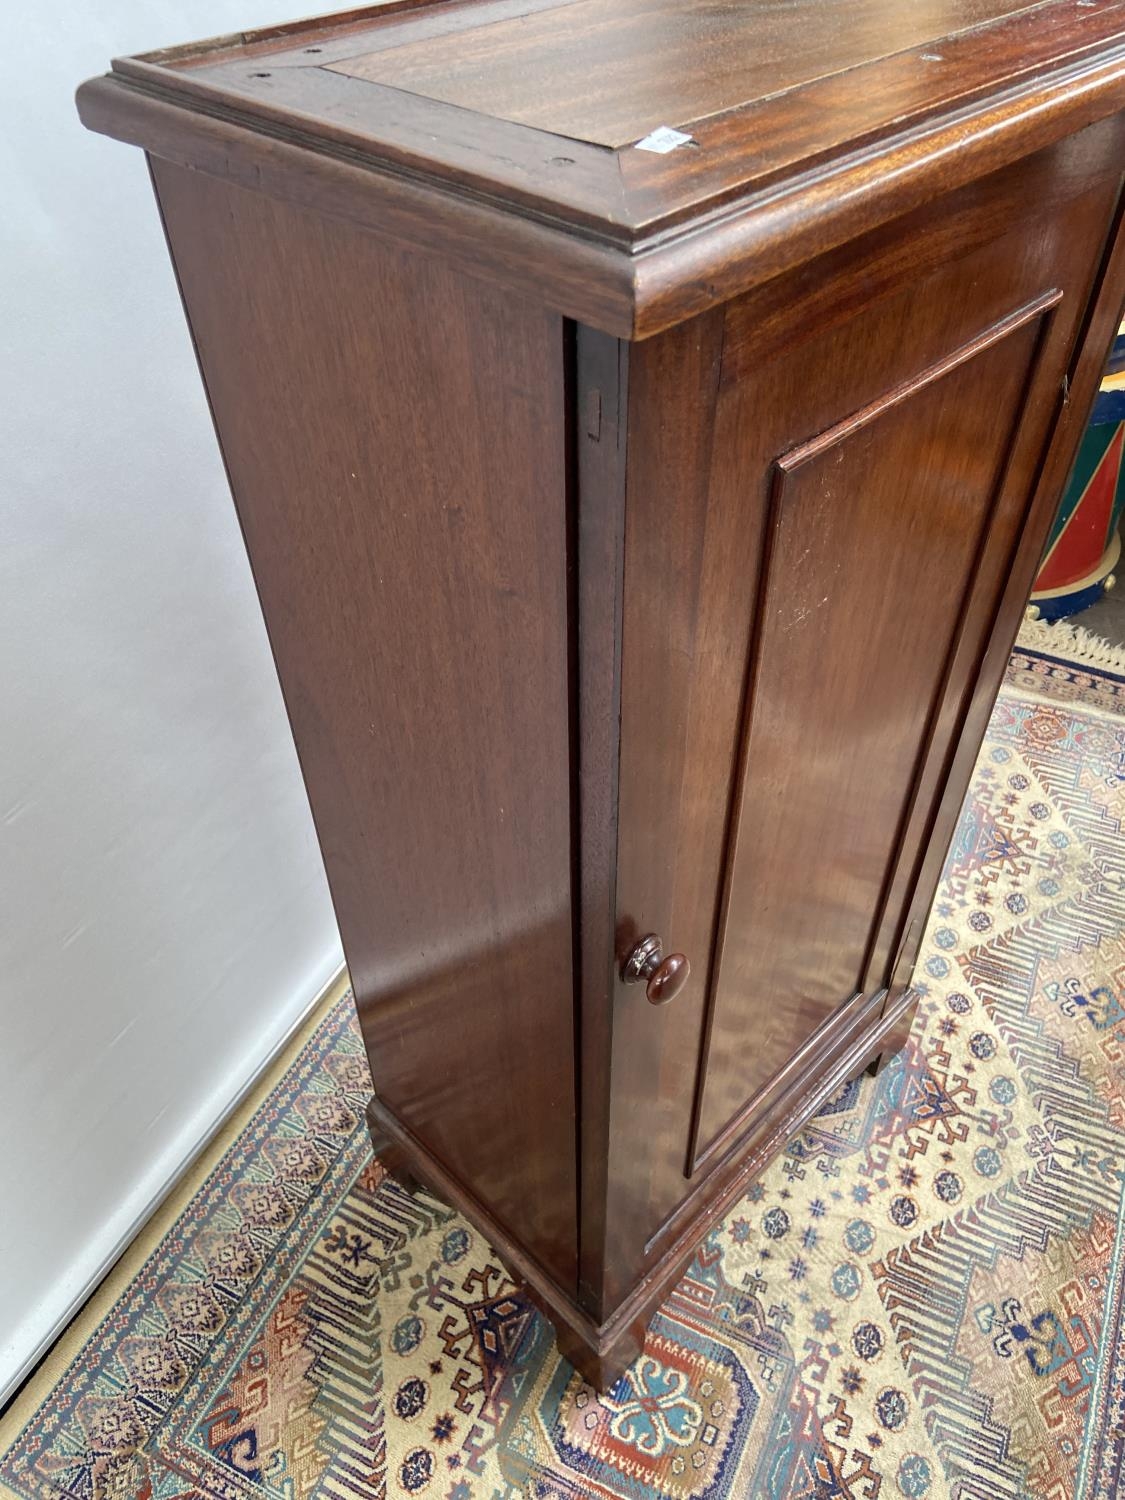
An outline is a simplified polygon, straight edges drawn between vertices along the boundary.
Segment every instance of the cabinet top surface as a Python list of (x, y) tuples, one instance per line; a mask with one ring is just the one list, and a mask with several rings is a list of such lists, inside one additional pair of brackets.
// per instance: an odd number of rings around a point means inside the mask
[[(630, 219), (629, 205), (612, 201), (610, 179), (653, 201), (634, 205), (637, 215), (692, 206), (695, 187), (802, 169), (833, 152), (998, 92), (1125, 41), (1125, 7), (1120, 0), (733, 0), (388, 0), (363, 9), (117, 61), (115, 72), (186, 95), (366, 149), (377, 158), (396, 155), (406, 128), (429, 133), (429, 147), (415, 152), (438, 177), (451, 172), (454, 140), (484, 142), (496, 158), (535, 139), (548, 154), (539, 193), (566, 212), (574, 177), (603, 174), (601, 217)], [(662, 126), (692, 137), (664, 154), (645, 149), (647, 138)]]
[(454, 3), (430, 8), (425, 31), (386, 20), (370, 39), (358, 35), (346, 54), (323, 64), (337, 74), (399, 89), (495, 118), (611, 149), (627, 148), (661, 126), (682, 128), (729, 110), (741, 109), (812, 82), (1031, 8), (1024, 0), (937, 0), (905, 6), (897, 0), (643, 0), (520, 0), (509, 8), (479, 0), (471, 6)]
[[(110, 78), (79, 92), (80, 108), (91, 126), (214, 171), (191, 147), (168, 149), (204, 119), (260, 142), (278, 142), (457, 196), (483, 215), (516, 215), (635, 257), (733, 212), (776, 216), (781, 193), (794, 222), (813, 213), (843, 221), (860, 193), (919, 200), (943, 191), (967, 160), (978, 174), (1125, 105), (1125, 0), (706, 0), (388, 0), (366, 8), (115, 61)], [(649, 138), (663, 126), (688, 138), (657, 152)], [(161, 106), (161, 131), (148, 133), (143, 110), (153, 119)]]

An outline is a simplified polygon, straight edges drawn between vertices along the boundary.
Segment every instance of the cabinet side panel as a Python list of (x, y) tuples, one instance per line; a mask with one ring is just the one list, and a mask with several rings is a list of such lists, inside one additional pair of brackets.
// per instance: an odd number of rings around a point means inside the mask
[(154, 179), (259, 592), (327, 868), (379, 1100), (465, 1189), (464, 1207), (481, 1206), (567, 1292), (575, 1286), (575, 1120), (563, 327), (557, 315), (461, 277), (437, 261), (395, 251), (350, 227), (155, 160)]

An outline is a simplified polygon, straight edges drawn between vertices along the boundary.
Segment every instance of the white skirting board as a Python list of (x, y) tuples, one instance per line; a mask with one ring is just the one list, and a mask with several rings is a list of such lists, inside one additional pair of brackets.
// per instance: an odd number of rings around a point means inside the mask
[(0, 1410), (4, 1407), (108, 1274), (137, 1234), (195, 1164), (306, 1025), (331, 994), (346, 981), (346, 968), (341, 962), (327, 982), (321, 986), (285, 1032), (257, 1061), (241, 1085), (197, 1138), (159, 1188), (150, 1198), (83, 1286), (0, 1386)]

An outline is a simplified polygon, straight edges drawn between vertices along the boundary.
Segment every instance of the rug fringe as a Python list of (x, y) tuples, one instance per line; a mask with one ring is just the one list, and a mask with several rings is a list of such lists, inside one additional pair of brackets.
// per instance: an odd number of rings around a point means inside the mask
[(1016, 644), (1027, 649), (1077, 661), (1087, 665), (1125, 674), (1125, 647), (1116, 646), (1080, 625), (1075, 625), (1066, 620), (1060, 620), (1053, 623), (1025, 618), (1020, 628)]

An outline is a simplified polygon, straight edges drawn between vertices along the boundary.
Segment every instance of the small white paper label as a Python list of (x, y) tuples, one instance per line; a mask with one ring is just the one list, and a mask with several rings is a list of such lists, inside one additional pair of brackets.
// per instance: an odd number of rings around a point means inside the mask
[(636, 149), (652, 152), (656, 154), (665, 154), (682, 145), (691, 142), (693, 138), (689, 135), (667, 126), (659, 126), (636, 144)]

